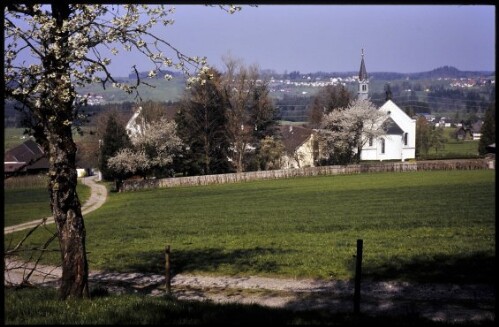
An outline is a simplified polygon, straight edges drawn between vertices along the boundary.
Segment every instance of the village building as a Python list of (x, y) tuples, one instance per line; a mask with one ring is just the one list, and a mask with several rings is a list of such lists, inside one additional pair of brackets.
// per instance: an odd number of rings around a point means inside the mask
[(456, 139), (460, 141), (476, 140), (480, 140), (481, 136), (481, 130), (483, 123), (484, 122), (480, 120), (470, 125), (468, 125), (461, 123), (461, 126), (457, 129), (456, 130), (454, 134)]
[(4, 173), (5, 177), (22, 174), (37, 174), (43, 172), (47, 172), (49, 167), (49, 163), (42, 148), (32, 139), (30, 138), (23, 143), (5, 152), (4, 157)]
[(142, 112), (142, 107), (140, 106), (133, 110), (134, 111), (131, 117), (128, 121), (125, 128), (127, 133), (130, 138), (132, 138), (143, 133), (145, 129), (144, 119), (138, 119)]
[(319, 150), (317, 136), (317, 132), (314, 130), (303, 126), (295, 125), (280, 125), (280, 132), (285, 150), (281, 160), (281, 165), (283, 169), (313, 167), (319, 158)]
[[(392, 160), (399, 160), (403, 161), (415, 158), (416, 138), (416, 120), (410, 117), (390, 99), (388, 99), (378, 110), (385, 112), (387, 114), (387, 118), (382, 124), (385, 134), (375, 139), (369, 139), (361, 150), (361, 161), (371, 160), (375, 161)], [(369, 100), (369, 82), (366, 68), (364, 60), (364, 54), (362, 49), (362, 56), (359, 74), (359, 82), (358, 99)]]
[[(390, 99), (389, 99), (378, 109), (388, 114), (387, 117), (382, 123), (384, 134), (376, 139), (369, 139), (362, 148), (360, 161), (369, 161), (397, 160), (404, 161), (410, 159), (415, 159), (416, 137), (416, 120), (410, 117)], [(315, 167), (320, 159), (319, 139), (317, 131), (303, 126), (281, 125), (281, 132), (282, 140), (285, 147), (285, 153), (282, 159), (282, 168), (286, 169), (290, 168)], [(358, 81), (359, 86), (357, 96), (358, 99), (369, 100), (369, 80), (362, 50), (360, 67)]]

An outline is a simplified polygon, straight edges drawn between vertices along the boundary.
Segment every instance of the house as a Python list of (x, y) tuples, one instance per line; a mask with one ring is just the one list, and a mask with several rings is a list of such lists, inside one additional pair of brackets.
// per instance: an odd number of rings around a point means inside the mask
[(159, 119), (160, 116), (165, 118), (171, 121), (173, 121), (177, 112), (176, 106), (172, 105), (167, 105), (161, 109), (161, 113), (154, 112), (154, 110), (151, 118), (151, 114), (147, 115), (147, 107), (144, 111), (142, 106), (137, 106), (139, 107), (133, 109), (133, 113), (126, 125), (125, 128), (128, 135), (131, 138), (143, 133), (147, 127), (147, 120), (146, 116), (149, 116), (149, 120), (154, 119)]
[(471, 132), (473, 141), (474, 140), (480, 140), (481, 136), (481, 130), (483, 123), (483, 121), (478, 121), (474, 123), (473, 123), (471, 127)]
[[(415, 159), (416, 137), (416, 120), (410, 117), (390, 99), (388, 99), (378, 110), (385, 112), (387, 114), (387, 118), (382, 124), (385, 134), (375, 139), (368, 140), (362, 149), (361, 154), (361, 160), (400, 160)], [(362, 50), (361, 66), (359, 73), (359, 84), (358, 99), (368, 99), (369, 86), (367, 73), (364, 60), (364, 54)]]
[(295, 125), (280, 125), (280, 132), (285, 150), (285, 152), (282, 158), (282, 168), (285, 169), (293, 168), (314, 167), (319, 155), (319, 151), (317, 137), (315, 130), (301, 126)]
[(33, 139), (28, 139), (27, 141), (7, 151), (4, 155), (4, 175), (6, 177), (18, 174), (35, 174), (48, 171), (49, 163), (41, 147)]
[(461, 141), (468, 140), (480, 140), (481, 136), (481, 128), (483, 124), (483, 121), (478, 121), (470, 125), (466, 124), (465, 125), (462, 121), (460, 128), (456, 129), (454, 136), (455, 134), (456, 139)]
[(473, 137), (472, 133), (470, 128), (462, 124), (461, 125), (459, 128), (458, 127), (454, 133), (456, 139), (460, 141), (467, 140), (471, 140)]
[(144, 131), (145, 127), (144, 120), (139, 118), (142, 112), (142, 107), (140, 106), (135, 109), (133, 114), (132, 116), (127, 123), (125, 128), (127, 133), (130, 138), (132, 138), (138, 134), (140, 134)]

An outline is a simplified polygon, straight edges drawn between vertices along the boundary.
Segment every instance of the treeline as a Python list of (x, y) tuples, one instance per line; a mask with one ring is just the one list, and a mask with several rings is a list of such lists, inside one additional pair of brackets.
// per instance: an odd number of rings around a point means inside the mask
[[(434, 79), (443, 78), (466, 78), (481, 77), (486, 78), (495, 76), (495, 72), (491, 71), (463, 71), (451, 66), (444, 66), (425, 72), (406, 73), (392, 72), (369, 72), (369, 76), (371, 79), (391, 81), (409, 78), (409, 79), (414, 80)], [(310, 73), (305, 73), (298, 71), (285, 72), (280, 74), (272, 70), (267, 70), (262, 72), (263, 76), (273, 77), (279, 79), (284, 79), (295, 80), (302, 79), (304, 75), (313, 79), (318, 78), (323, 79), (327, 79), (333, 76), (344, 78), (358, 75), (358, 71), (334, 72), (326, 72), (322, 71)]]
[(187, 89), (179, 102), (167, 104), (149, 101), (140, 103), (130, 109), (136, 116), (130, 129), (125, 130), (126, 121), (115, 118), (130, 108), (116, 108), (115, 113), (105, 118), (100, 116), (95, 120), (97, 124), (107, 121), (106, 125), (98, 129), (100, 144), (99, 165), (105, 179), (115, 179), (120, 180), (134, 176), (170, 176), (174, 174), (191, 175), (202, 175), (259, 170), (278, 169), (284, 148), (278, 127), (277, 112), (269, 93), (268, 85), (261, 80), (256, 67), (247, 67), (235, 60), (227, 58), (225, 63), (227, 67), (225, 74), (213, 69), (203, 70), (199, 80)]

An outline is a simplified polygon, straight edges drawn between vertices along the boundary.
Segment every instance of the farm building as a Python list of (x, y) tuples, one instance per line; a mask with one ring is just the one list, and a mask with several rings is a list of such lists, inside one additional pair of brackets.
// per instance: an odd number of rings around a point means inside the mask
[(36, 174), (42, 172), (48, 171), (49, 163), (41, 147), (32, 139), (28, 139), (27, 141), (5, 152), (4, 157), (4, 173), (5, 177), (20, 174)]
[[(6, 177), (24, 174), (39, 174), (48, 172), (49, 166), (49, 162), (41, 146), (37, 144), (34, 140), (30, 138), (23, 143), (5, 152), (4, 157), (4, 177)], [(91, 169), (80, 160), (77, 160), (77, 169), (78, 177), (81, 177), (92, 174)]]

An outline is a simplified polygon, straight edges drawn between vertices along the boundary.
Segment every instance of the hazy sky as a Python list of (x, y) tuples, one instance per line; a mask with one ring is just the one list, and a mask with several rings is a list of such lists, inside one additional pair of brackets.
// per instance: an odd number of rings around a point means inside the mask
[[(258, 64), (261, 69), (273, 69), (279, 73), (296, 70), (304, 73), (322, 71), (355, 71), (359, 69), (362, 47), (365, 54), (365, 61), (368, 72), (414, 72), (427, 71), (446, 65), (453, 66), (461, 70), (495, 71), (495, 6), (489, 5), (261, 5), (257, 7), (243, 6), (243, 10), (231, 15), (218, 8), (201, 5), (175, 5), (176, 11), (172, 17), (176, 22), (162, 31), (162, 36), (187, 55), (206, 56), (212, 65), (222, 69), (222, 56), (230, 53), (232, 57), (241, 59), (247, 64)], [(128, 75), (133, 57), (114, 58), (113, 71), (119, 76)], [(137, 61), (140, 69), (147, 70), (148, 66)]]

